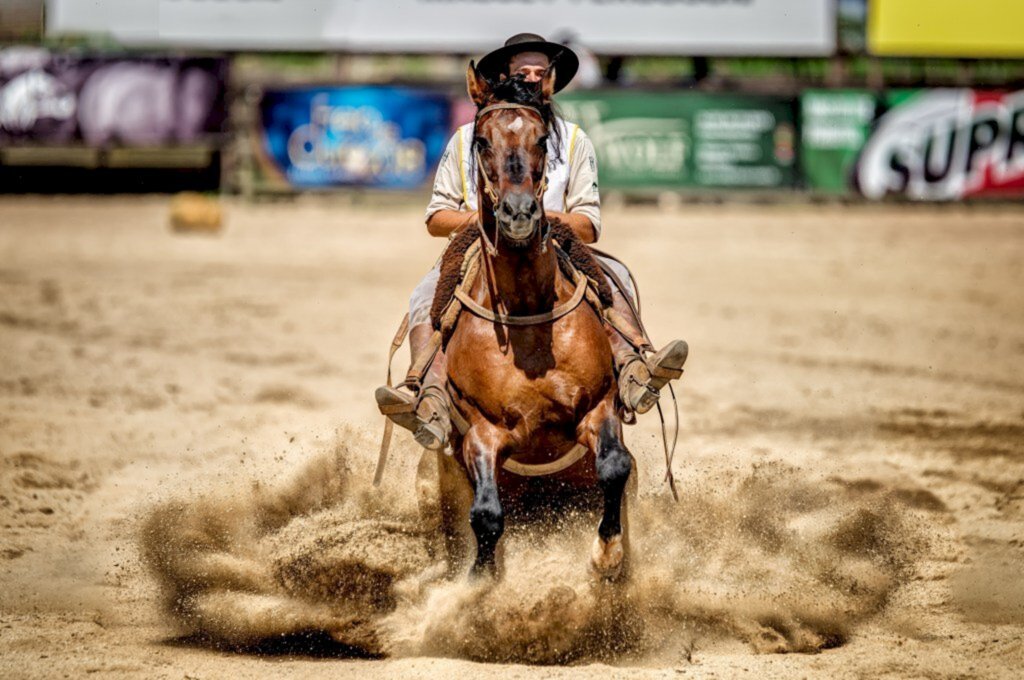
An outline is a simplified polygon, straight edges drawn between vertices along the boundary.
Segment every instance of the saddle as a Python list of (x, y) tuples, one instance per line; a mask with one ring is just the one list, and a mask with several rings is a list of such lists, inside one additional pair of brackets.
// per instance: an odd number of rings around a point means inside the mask
[(464, 307), (476, 315), (510, 325), (531, 325), (552, 321), (569, 312), (585, 299), (601, 317), (612, 305), (612, 290), (594, 257), (572, 230), (558, 220), (551, 220), (551, 246), (555, 251), (563, 275), (577, 286), (576, 293), (570, 301), (547, 313), (509, 318), (481, 307), (468, 296), (479, 275), (481, 247), (480, 232), (474, 229), (466, 229), (455, 237), (442, 255), (439, 279), (431, 309), (431, 321), (435, 330), (441, 332), (442, 349), (446, 346), (460, 314)]

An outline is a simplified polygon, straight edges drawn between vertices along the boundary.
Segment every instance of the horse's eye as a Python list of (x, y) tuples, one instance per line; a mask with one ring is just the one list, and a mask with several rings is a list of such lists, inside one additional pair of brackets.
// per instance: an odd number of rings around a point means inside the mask
[(539, 138), (537, 142), (537, 146), (543, 149), (547, 148), (548, 135), (544, 135)]
[(487, 139), (479, 136), (474, 137), (474, 143), (478, 148), (482, 150), (486, 150), (490, 148), (490, 145)]

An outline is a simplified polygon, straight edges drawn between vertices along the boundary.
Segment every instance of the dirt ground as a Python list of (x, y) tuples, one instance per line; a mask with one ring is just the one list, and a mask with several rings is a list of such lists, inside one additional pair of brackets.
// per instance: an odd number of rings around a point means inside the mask
[(756, 206), (607, 209), (602, 245), (634, 266), (654, 338), (686, 337), (692, 352), (680, 387), (682, 434), (675, 469), (682, 499), (666, 500), (656, 415), (626, 432), (641, 471), (632, 584), (588, 585), (586, 545), (593, 528), (509, 536), (510, 573), (501, 584), (455, 584), (438, 581), (428, 548), (430, 528), (418, 527), (414, 494), (417, 451), (400, 435), (384, 491), (368, 490), (381, 424), (370, 395), (383, 378), (386, 348), (412, 288), (442, 247), (426, 235), (418, 206), (360, 206), (326, 198), (226, 207), (227, 225), (220, 235), (181, 235), (168, 229), (168, 198), (22, 198), (0, 199), (0, 677), (190, 678), (449, 677), (473, 673), (496, 677), (1007, 678), (1024, 675), (1024, 210), (1017, 208)]

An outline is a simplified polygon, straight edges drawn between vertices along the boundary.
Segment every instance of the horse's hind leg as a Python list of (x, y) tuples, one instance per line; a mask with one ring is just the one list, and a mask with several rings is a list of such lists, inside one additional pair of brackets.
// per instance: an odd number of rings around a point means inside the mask
[(440, 452), (427, 452), (436, 454), (439, 471), (440, 515), (445, 551), (448, 563), (448, 577), (452, 578), (462, 573), (471, 558), (472, 535), (466, 519), (472, 505), (474, 492), (466, 473), (455, 458)]
[(591, 554), (591, 562), (596, 571), (606, 578), (615, 579), (623, 573), (627, 545), (624, 533), (624, 495), (633, 465), (633, 458), (623, 442), (621, 423), (616, 416), (609, 400), (589, 415), (582, 432), (584, 442), (595, 454), (595, 464), (599, 486), (603, 493), (603, 513)]

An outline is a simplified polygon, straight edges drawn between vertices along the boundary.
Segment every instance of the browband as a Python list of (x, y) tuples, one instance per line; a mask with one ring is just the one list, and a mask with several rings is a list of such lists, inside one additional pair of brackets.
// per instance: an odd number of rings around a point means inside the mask
[(535, 107), (528, 105), (505, 102), (500, 102), (495, 104), (489, 105), (479, 110), (476, 115), (476, 119), (478, 120), (485, 114), (494, 110), (507, 109), (525, 109), (530, 110), (541, 116), (540, 110)]

